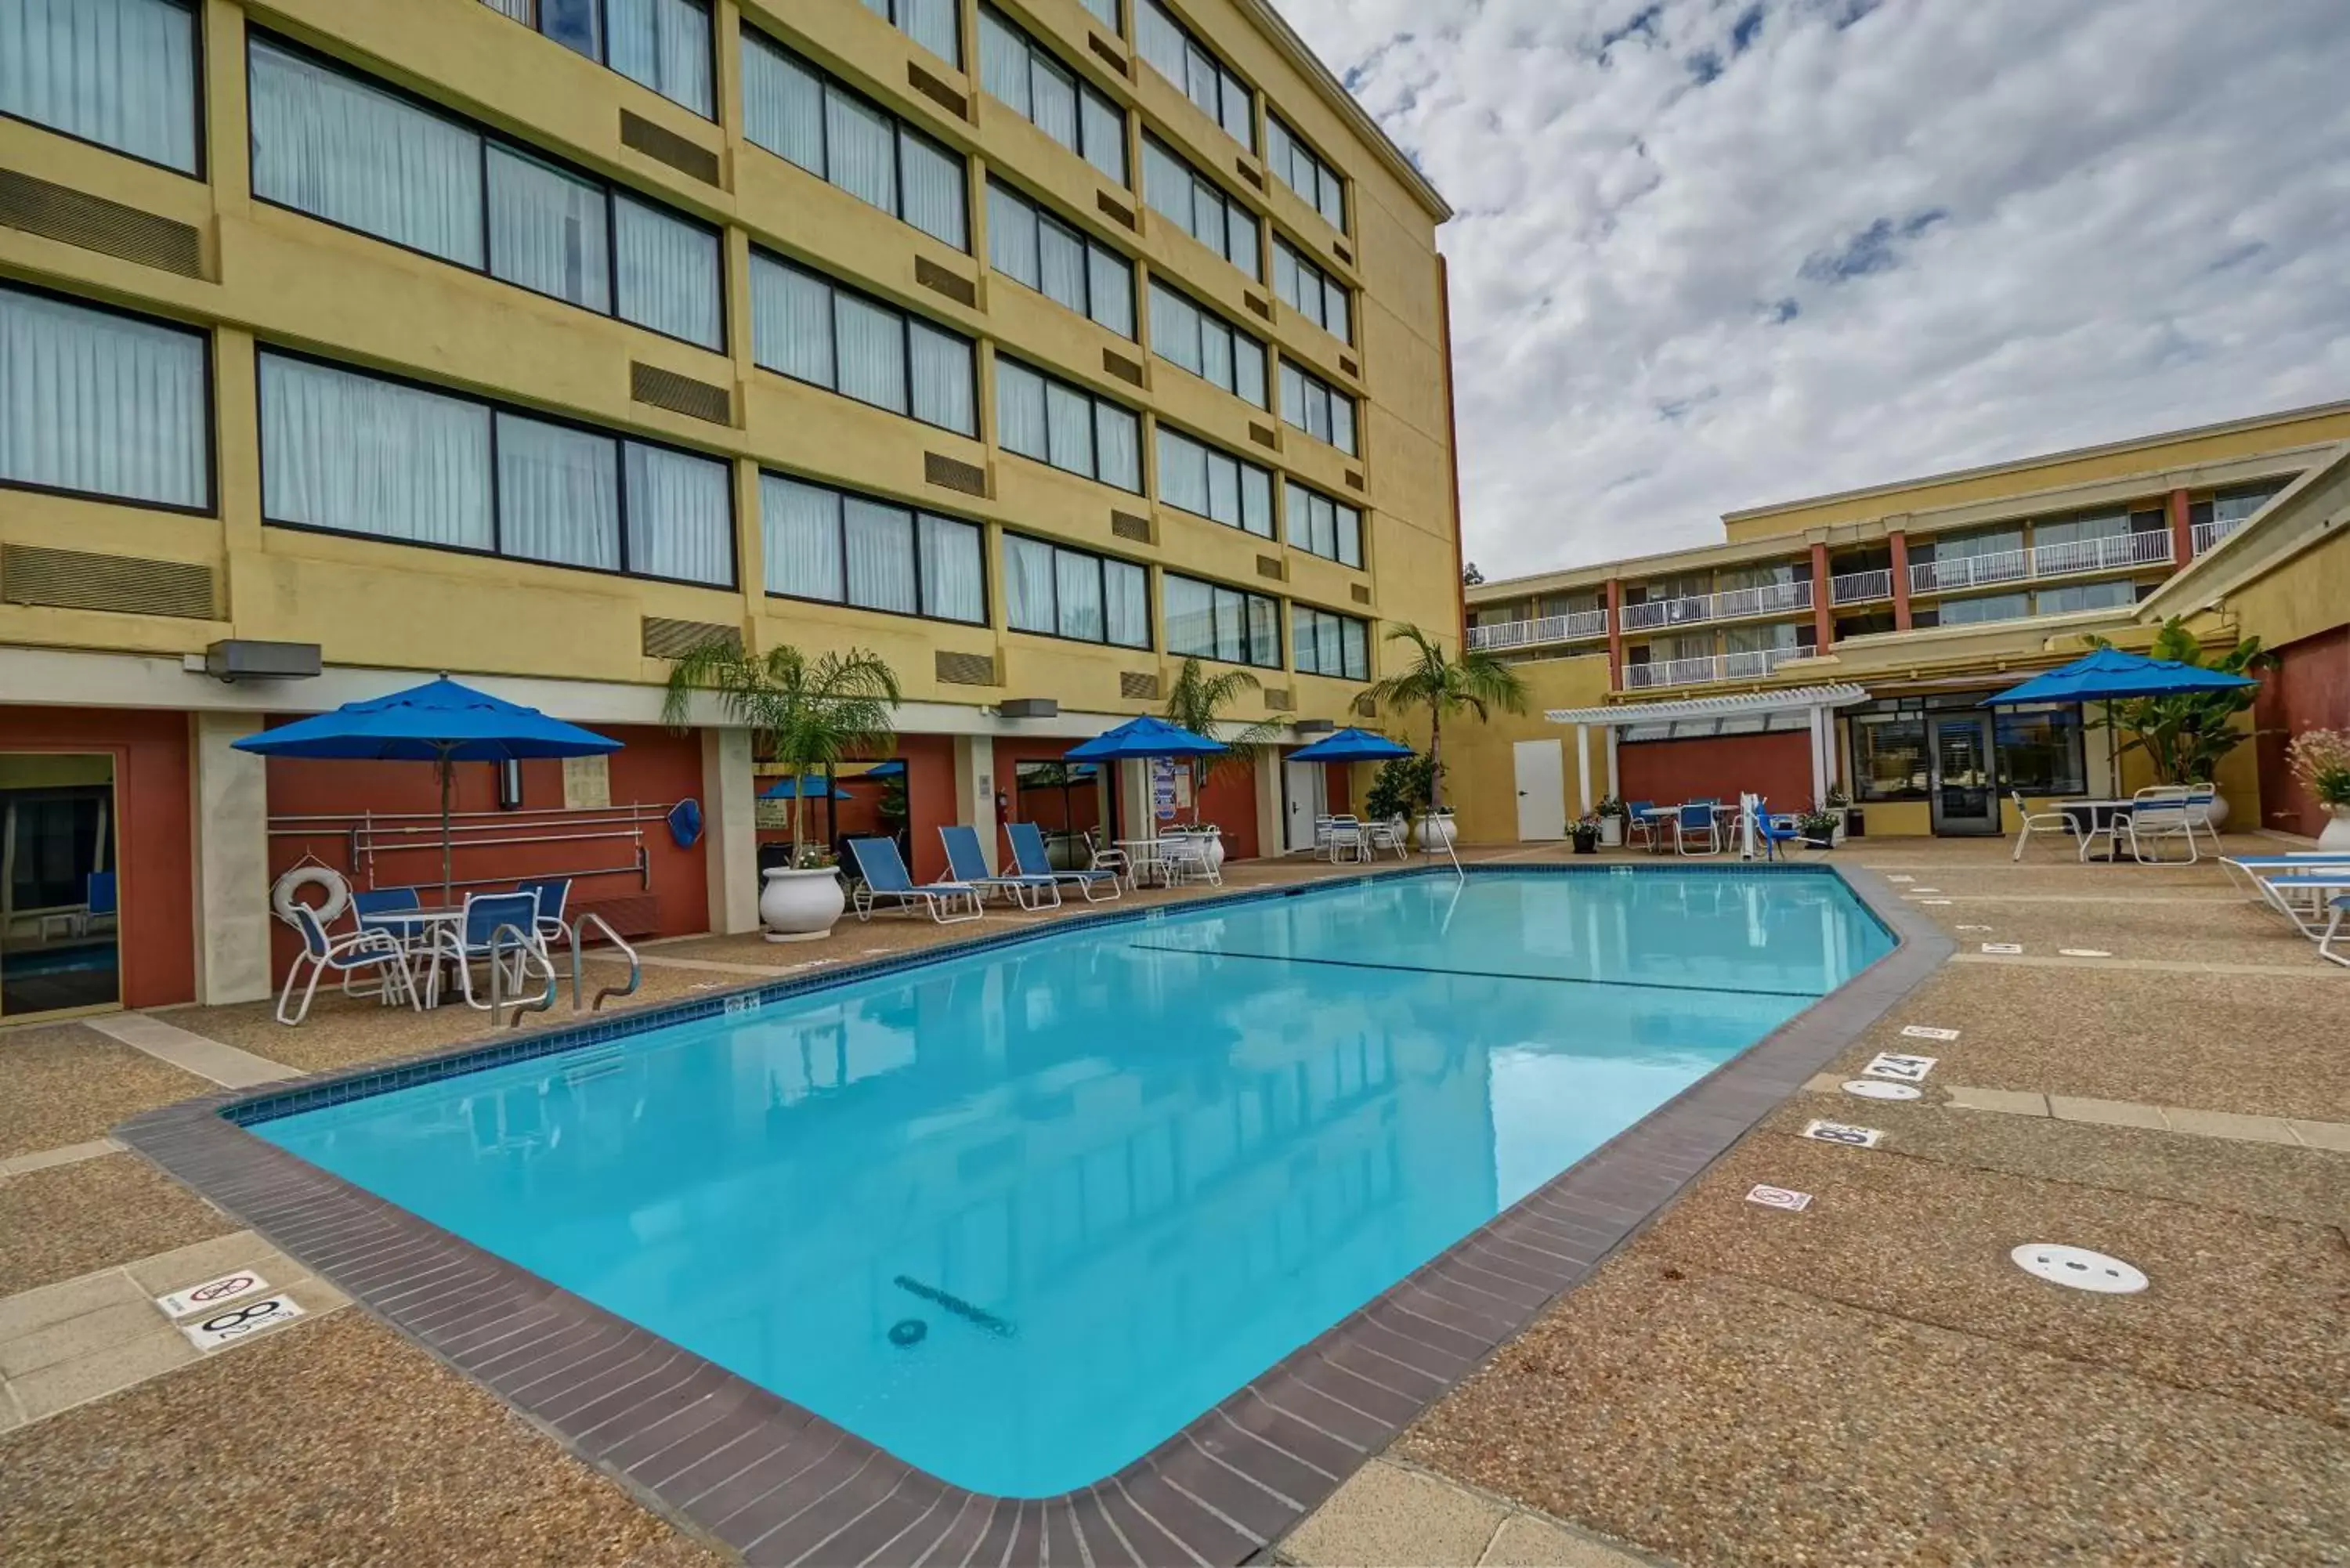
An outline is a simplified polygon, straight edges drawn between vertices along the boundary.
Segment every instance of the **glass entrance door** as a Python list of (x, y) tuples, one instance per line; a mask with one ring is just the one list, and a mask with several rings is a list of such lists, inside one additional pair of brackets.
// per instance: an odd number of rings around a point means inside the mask
[(1931, 827), (1938, 836), (1996, 835), (2000, 831), (1992, 730), (1990, 715), (1977, 711), (1931, 714), (1929, 727), (1931, 753), (1930, 808)]
[(116, 823), (113, 758), (106, 753), (0, 753), (0, 1018), (15, 1022), (27, 1016), (112, 1005), (120, 1001), (120, 888), (115, 853)]

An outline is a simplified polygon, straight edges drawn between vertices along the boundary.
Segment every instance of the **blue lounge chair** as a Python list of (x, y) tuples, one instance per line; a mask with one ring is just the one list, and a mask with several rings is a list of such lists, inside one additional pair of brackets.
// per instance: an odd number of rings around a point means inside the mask
[(894, 840), (875, 837), (847, 839), (847, 848), (858, 867), (859, 881), (852, 895), (852, 906), (860, 921), (868, 921), (880, 899), (889, 898), (901, 910), (920, 905), (940, 924), (980, 919), (982, 915), (980, 889), (956, 881), (916, 886)]
[[(1076, 884), (1088, 901), (1110, 901), (1122, 897), (1122, 887), (1115, 871), (1107, 869), (1057, 870), (1050, 866), (1045, 843), (1040, 829), (1034, 822), (1007, 823), (1007, 831), (1014, 854), (1015, 869), (1024, 876), (1049, 876), (1057, 883)], [(1107, 893), (1097, 893), (1097, 888), (1107, 887)]]
[(983, 896), (989, 891), (1000, 892), (1030, 911), (1060, 906), (1061, 898), (1057, 880), (1050, 874), (996, 874), (990, 871), (975, 827), (964, 826), (941, 826), (940, 831), (948, 858), (950, 874), (956, 881), (981, 889)]
[(1774, 860), (1781, 857), (1780, 846), (1801, 847), (1810, 843), (1802, 831), (1796, 818), (1784, 813), (1775, 818), (1771, 814), (1765, 797), (1752, 797), (1752, 812), (1756, 838), (1762, 846), (1765, 858)]
[(2270, 874), (2255, 874), (2255, 880), (2266, 905), (2291, 919), (2302, 933), (2316, 940), (2335, 924), (2328, 916), (2328, 909), (2340, 897), (2350, 896), (2350, 863), (2322, 863), (2304, 865)]
[(2220, 863), (2232, 881), (2241, 878), (2247, 890), (2256, 897), (2264, 898), (2261, 883), (2266, 877), (2350, 866), (2350, 851), (2304, 851), (2260, 856), (2220, 857)]

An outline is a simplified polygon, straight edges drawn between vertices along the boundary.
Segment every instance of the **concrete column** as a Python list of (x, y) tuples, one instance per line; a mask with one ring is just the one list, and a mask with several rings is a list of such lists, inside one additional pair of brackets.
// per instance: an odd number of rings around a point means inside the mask
[(999, 820), (994, 800), (996, 786), (993, 735), (957, 735), (953, 741), (956, 823), (976, 827), (983, 852), (992, 871), (997, 868)]
[(1575, 728), (1575, 739), (1579, 809), (1581, 814), (1587, 815), (1593, 812), (1596, 802), (1593, 800), (1588, 725), (1577, 724)]
[(1809, 710), (1810, 737), (1811, 741), (1812, 803), (1814, 806), (1824, 805), (1827, 790), (1826, 742), (1824, 734), (1827, 710), (1815, 706)]
[(1897, 630), (1905, 632), (1913, 629), (1909, 589), (1909, 565), (1906, 532), (1895, 529), (1887, 535), (1890, 553), (1890, 571), (1894, 601), (1894, 612)]
[(2167, 512), (2172, 542), (2174, 572), (2191, 564), (2194, 557), (2191, 522), (2191, 505), (2189, 491), (2181, 488), (2170, 491), (2167, 497)]
[(757, 929), (759, 890), (755, 806), (756, 790), (751, 734), (747, 728), (704, 728), (701, 732), (702, 765), (703, 848), (708, 885), (708, 919), (712, 933), (735, 934)]
[(1150, 787), (1150, 763), (1142, 761), (1120, 761), (1110, 764), (1116, 774), (1116, 786), (1119, 793), (1119, 815), (1120, 829), (1117, 836), (1130, 838), (1146, 837), (1156, 834), (1159, 826), (1153, 814)]
[(1810, 547), (1813, 579), (1813, 605), (1816, 647), (1823, 655), (1832, 649), (1835, 640), (1834, 619), (1832, 606), (1828, 548), (1824, 542), (1814, 542)]
[(1623, 591), (1621, 580), (1612, 577), (1606, 582), (1607, 626), (1607, 646), (1609, 672), (1609, 689), (1612, 693), (1623, 691), (1624, 644), (1622, 628)]
[[(233, 742), (264, 729), (262, 714), (228, 711), (199, 711), (192, 715), (192, 739), (197, 961), (196, 1000), (207, 1006), (265, 999), (272, 992), (265, 759), (233, 749)], [(136, 897), (137, 867), (129, 868), (130, 895)]]
[(1266, 745), (1251, 748), (1254, 789), (1256, 830), (1260, 857), (1269, 859), (1280, 857), (1285, 847), (1285, 793), (1284, 785), (1284, 753), (1277, 746)]

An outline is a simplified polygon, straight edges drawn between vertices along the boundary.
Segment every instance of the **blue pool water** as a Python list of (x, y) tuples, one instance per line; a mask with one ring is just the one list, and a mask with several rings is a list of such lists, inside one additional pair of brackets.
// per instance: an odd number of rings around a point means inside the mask
[(255, 1133), (812, 1409), (948, 1481), (988, 1493), (1042, 1497), (1105, 1477), (1886, 952), (1890, 938), (1831, 875), (1644, 872), (1395, 877), (1038, 937), (631, 1037), (257, 1124)]

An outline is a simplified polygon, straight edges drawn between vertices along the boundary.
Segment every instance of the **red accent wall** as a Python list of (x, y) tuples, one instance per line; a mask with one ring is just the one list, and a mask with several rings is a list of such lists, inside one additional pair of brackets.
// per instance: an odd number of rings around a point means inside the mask
[(1326, 763), (1326, 804), (1327, 812), (1332, 815), (1350, 814), (1353, 810), (1351, 792), (1352, 768), (1349, 763)]
[(90, 710), (18, 706), (0, 708), (0, 752), (109, 753), (115, 767), (116, 863), (120, 902), (119, 947), (124, 1005), (136, 1009), (193, 1001), (195, 976), (192, 800), (188, 717), (176, 711)]
[[(952, 744), (951, 737), (900, 734), (890, 757), (907, 763), (907, 821), (903, 849), (916, 880), (936, 880), (945, 877), (946, 860), (937, 827), (956, 822)], [(843, 784), (848, 798), (832, 803), (832, 830), (837, 839), (879, 836), (883, 831), (878, 810), (881, 790), (879, 784), (860, 784), (851, 778)], [(827, 826), (826, 807), (819, 790), (805, 805), (806, 836), (816, 844), (824, 844)], [(790, 843), (789, 826), (758, 829), (760, 843)], [(890, 760), (867, 757), (864, 762)]]
[(1708, 796), (1732, 803), (1744, 791), (1762, 794), (1774, 811), (1795, 811), (1814, 805), (1809, 732), (1785, 732), (1754, 735), (1621, 743), (1618, 752), (1618, 775), (1623, 799), (1668, 805)]
[(2262, 826), (2314, 836), (2329, 820), (2326, 813), (2290, 773), (2285, 751), (2291, 735), (2310, 728), (2350, 729), (2350, 626), (2338, 628), (2273, 649), (2279, 663), (2262, 675), (2254, 708)]
[(1197, 815), (1201, 821), (1213, 823), (1221, 828), (1228, 859), (1253, 859), (1259, 856), (1253, 759), (1243, 758), (1228, 762), (1210, 781), (1199, 798)]

